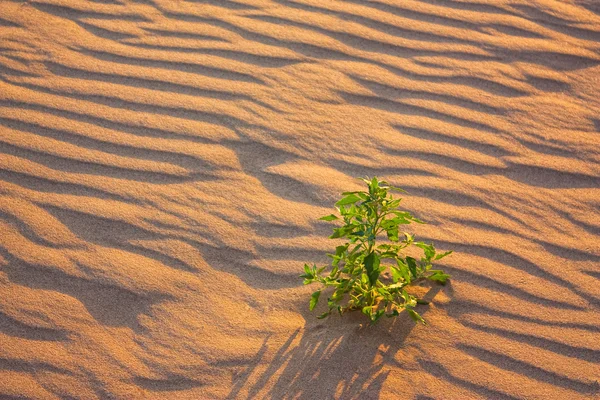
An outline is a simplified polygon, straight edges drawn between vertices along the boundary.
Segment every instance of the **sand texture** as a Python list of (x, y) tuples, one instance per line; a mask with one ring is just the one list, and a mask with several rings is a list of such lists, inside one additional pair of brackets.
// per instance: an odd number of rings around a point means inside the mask
[[(0, 0), (0, 399), (585, 399), (600, 398), (600, 2), (591, 0)], [(405, 315), (369, 328), (360, 313), (318, 321), (307, 307), (312, 288), (298, 278), (304, 262), (325, 263), (338, 242), (326, 239), (333, 225), (316, 219), (331, 212), (340, 192), (361, 188), (355, 177), (375, 175), (407, 190), (402, 206), (429, 224), (408, 227), (420, 240), (433, 241), (439, 249), (456, 251), (439, 265), (453, 276), (450, 285), (423, 288), (432, 304), (417, 306), (429, 325), (417, 326)]]

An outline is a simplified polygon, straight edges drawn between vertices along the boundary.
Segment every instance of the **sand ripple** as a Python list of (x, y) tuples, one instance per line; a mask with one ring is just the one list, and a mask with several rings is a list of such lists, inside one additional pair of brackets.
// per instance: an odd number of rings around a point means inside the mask
[[(600, 10), (593, 1), (509, 0), (358, 0), (336, 1), (296, 0), (20, 0), (0, 2), (0, 398), (183, 398), (246, 398), (585, 399), (600, 394), (600, 216)], [(431, 306), (420, 306), (430, 326), (417, 328), (406, 318), (360, 329), (360, 315), (320, 322), (307, 309), (308, 289), (296, 278), (304, 261), (326, 262), (328, 224), (315, 221), (328, 211), (339, 192), (357, 187), (355, 176), (378, 175), (409, 191), (404, 205), (430, 224), (414, 228), (418, 235), (456, 253), (443, 264), (453, 277), (450, 286), (430, 288)]]

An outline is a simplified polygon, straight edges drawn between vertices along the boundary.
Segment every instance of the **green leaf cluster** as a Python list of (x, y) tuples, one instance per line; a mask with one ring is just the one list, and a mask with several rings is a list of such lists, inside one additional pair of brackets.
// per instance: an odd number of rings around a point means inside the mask
[[(321, 291), (331, 288), (332, 292), (327, 298), (328, 310), (317, 318), (324, 318), (336, 311), (342, 314), (349, 311), (359, 310), (368, 317), (372, 324), (376, 322), (383, 316), (392, 317), (399, 315), (400, 311), (405, 310), (415, 322), (426, 322), (413, 308), (419, 303), (427, 303), (418, 299), (407, 291), (408, 287), (426, 279), (445, 284), (449, 276), (442, 271), (433, 268), (432, 264), (453, 252), (438, 253), (433, 244), (415, 241), (412, 235), (403, 231), (402, 226), (412, 223), (424, 223), (407, 212), (399, 209), (401, 198), (394, 199), (390, 191), (405, 192), (375, 177), (371, 179), (362, 179), (368, 186), (368, 191), (345, 192), (340, 200), (335, 203), (339, 215), (332, 214), (319, 218), (325, 221), (341, 221), (343, 226), (334, 228), (330, 239), (345, 238), (347, 243), (336, 247), (335, 252), (327, 255), (332, 259), (330, 266), (304, 265), (304, 273), (300, 277), (304, 279), (304, 284), (319, 283), (323, 287), (312, 294), (309, 305), (311, 311), (315, 308), (321, 297)], [(419, 259), (402, 254), (410, 246), (415, 246), (423, 250), (423, 256)], [(384, 244), (377, 241), (385, 235), (388, 239)], [(386, 270), (390, 278), (384, 278)]]

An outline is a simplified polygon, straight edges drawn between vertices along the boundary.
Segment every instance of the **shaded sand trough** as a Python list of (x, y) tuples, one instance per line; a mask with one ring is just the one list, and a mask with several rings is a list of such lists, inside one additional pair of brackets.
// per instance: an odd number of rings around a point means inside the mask
[[(364, 399), (590, 399), (600, 394), (600, 6), (594, 1), (506, 0), (326, 0), (189, 0), (32, 0), (0, 2), (0, 398), (207, 399), (237, 398)], [(332, 226), (315, 219), (328, 212), (339, 192), (359, 187), (353, 176), (377, 175), (409, 191), (403, 205), (430, 224), (413, 228), (418, 236), (456, 253), (442, 264), (453, 276), (450, 286), (429, 288), (430, 306), (418, 306), (430, 325), (414, 326), (406, 316), (368, 329), (359, 314), (319, 322), (306, 308), (311, 287), (303, 287), (298, 277), (303, 262), (324, 262), (334, 243), (323, 240)]]

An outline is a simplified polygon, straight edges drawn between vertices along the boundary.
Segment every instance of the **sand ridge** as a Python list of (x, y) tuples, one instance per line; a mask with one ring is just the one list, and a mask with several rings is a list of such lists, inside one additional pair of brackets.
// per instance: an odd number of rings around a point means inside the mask
[[(600, 201), (600, 9), (593, 1), (515, 0), (93, 0), (13, 0), (0, 3), (0, 398), (139, 399), (369, 398), (458, 399), (588, 399), (600, 395)], [(329, 212), (339, 193), (361, 187), (354, 177), (377, 175), (407, 190), (404, 206), (429, 224), (413, 228), (418, 237), (455, 251), (442, 265), (453, 276), (450, 285), (426, 289), (431, 305), (418, 307), (430, 325), (416, 327), (406, 316), (368, 328), (359, 314), (319, 321), (306, 309), (311, 287), (303, 287), (299, 276), (303, 262), (326, 263), (335, 242), (324, 240), (332, 226), (316, 219)]]

